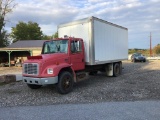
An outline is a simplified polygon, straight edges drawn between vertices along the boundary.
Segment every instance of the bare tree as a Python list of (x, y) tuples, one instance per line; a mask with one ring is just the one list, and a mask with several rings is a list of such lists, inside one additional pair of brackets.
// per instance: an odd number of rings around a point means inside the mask
[(7, 34), (5, 30), (4, 29), (6, 23), (6, 19), (5, 18), (8, 13), (12, 12), (13, 8), (15, 8), (16, 5), (14, 1), (16, 0), (0, 0), (0, 47), (2, 47), (6, 46), (6, 36), (9, 36), (5, 34)]

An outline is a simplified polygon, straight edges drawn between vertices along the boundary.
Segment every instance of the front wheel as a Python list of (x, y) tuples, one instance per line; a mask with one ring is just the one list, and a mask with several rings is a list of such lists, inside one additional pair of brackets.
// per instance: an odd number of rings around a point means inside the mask
[(60, 73), (58, 82), (57, 87), (57, 89), (60, 94), (66, 94), (72, 91), (74, 82), (73, 83), (73, 78), (70, 72), (65, 71), (61, 73)]
[(27, 84), (28, 87), (32, 89), (38, 89), (42, 87), (42, 85), (29, 84)]
[(133, 60), (134, 64), (136, 61), (135, 57)]

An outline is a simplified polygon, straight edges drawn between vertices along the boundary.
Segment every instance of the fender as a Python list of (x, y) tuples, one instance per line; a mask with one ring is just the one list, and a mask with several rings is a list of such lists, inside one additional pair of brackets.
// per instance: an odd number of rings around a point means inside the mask
[[(57, 64), (47, 66), (42, 72), (41, 76), (45, 77), (49, 77), (58, 76), (59, 72), (64, 68), (70, 67), (73, 73), (74, 77), (74, 81), (76, 81), (76, 75), (73, 69), (71, 64), (64, 63), (60, 63), (60, 64), (57, 65)], [(47, 72), (48, 68), (54, 69), (53, 70), (53, 74), (48, 74)]]
[(57, 76), (63, 68), (66, 68), (70, 67), (72, 71), (73, 75), (74, 82), (76, 82), (76, 74), (72, 66), (72, 64), (62, 63), (58, 65), (59, 67), (57, 69)]

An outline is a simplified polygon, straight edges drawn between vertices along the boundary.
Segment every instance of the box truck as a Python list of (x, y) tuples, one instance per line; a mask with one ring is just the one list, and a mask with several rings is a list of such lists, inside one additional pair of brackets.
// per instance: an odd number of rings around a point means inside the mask
[(66, 94), (73, 90), (73, 83), (83, 80), (87, 74), (93, 75), (98, 73), (98, 71), (103, 72), (108, 76), (119, 76), (122, 71), (122, 60), (128, 60), (128, 29), (119, 25), (114, 24), (98, 18), (92, 16), (92, 17), (87, 18), (60, 25), (58, 27), (58, 36), (60, 37), (52, 40), (45, 41), (43, 45), (41, 55), (35, 56), (29, 56), (27, 60), (23, 64), (23, 82), (27, 83), (28, 87), (35, 89), (39, 88), (44, 85), (51, 84), (56, 84), (58, 92), (62, 94)]

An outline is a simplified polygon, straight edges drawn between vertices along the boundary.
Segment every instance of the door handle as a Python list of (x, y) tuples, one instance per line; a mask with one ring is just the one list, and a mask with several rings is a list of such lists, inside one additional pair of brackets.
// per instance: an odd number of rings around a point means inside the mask
[(65, 59), (66, 62), (68, 62), (68, 59)]

